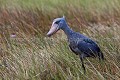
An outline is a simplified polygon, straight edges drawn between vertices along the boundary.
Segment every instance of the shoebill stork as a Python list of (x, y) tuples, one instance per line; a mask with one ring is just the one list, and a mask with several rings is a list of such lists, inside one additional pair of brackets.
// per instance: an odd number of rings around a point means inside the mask
[(84, 69), (84, 73), (86, 71), (85, 68), (83, 59), (87, 57), (98, 57), (100, 61), (101, 60), (104, 60), (104, 58), (103, 54), (100, 49), (96, 42), (84, 35), (80, 33), (76, 32), (75, 32), (71, 29), (70, 28), (67, 23), (64, 16), (62, 18), (58, 18), (54, 19), (52, 24), (51, 28), (47, 34), (48, 38), (49, 37), (54, 34), (59, 30), (62, 29), (67, 36), (69, 44), (69, 46), (72, 51), (73, 52), (77, 55), (79, 55), (82, 65), (82, 68)]

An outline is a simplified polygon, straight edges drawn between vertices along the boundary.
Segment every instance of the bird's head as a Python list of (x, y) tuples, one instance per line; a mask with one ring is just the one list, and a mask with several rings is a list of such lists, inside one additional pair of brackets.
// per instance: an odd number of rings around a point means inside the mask
[(54, 19), (52, 24), (51, 28), (47, 34), (48, 37), (49, 35), (49, 37), (55, 33), (59, 30), (64, 28), (64, 25), (66, 25), (65, 17), (63, 16), (62, 18), (58, 18)]

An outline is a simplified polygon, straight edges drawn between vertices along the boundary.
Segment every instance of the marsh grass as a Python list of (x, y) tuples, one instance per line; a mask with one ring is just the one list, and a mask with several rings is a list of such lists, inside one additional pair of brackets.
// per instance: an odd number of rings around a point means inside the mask
[[(9, 0), (3, 0), (0, 10), (0, 79), (7, 80), (11, 79), (12, 80), (18, 79), (19, 80), (105, 80), (120, 80), (120, 45), (119, 40), (120, 42), (119, 23), (119, 15), (120, 17), (119, 10), (119, 0), (109, 0), (111, 1), (106, 0), (102, 1), (98, 0), (77, 0), (73, 2), (72, 0), (68, 1), (47, 0), (41, 1), (43, 0), (34, 0), (36, 1), (28, 0), (26, 3), (25, 0), (13, 0), (13, 3)], [(66, 17), (68, 24), (76, 31), (78, 31), (85, 35), (86, 35), (95, 40), (99, 45), (105, 56), (105, 61), (101, 62), (96, 58), (88, 58), (85, 60), (85, 64), (87, 71), (85, 75), (81, 67), (81, 63), (78, 56), (77, 56), (69, 50), (67, 40), (65, 34), (60, 30), (57, 34), (50, 38), (46, 37), (46, 34), (49, 29), (53, 19), (57, 17), (62, 17), (60, 16), (64, 14)], [(13, 33), (17, 36), (11, 37)]]
[[(4, 58), (6, 65), (3, 64), (1, 67), (1, 77), (4, 79), (36, 79), (34, 80), (41, 79), (41, 80), (48, 79), (53, 79), (57, 80), (64, 79), (80, 80), (86, 79), (91, 80), (93, 79), (100, 80), (104, 78), (107, 79), (114, 79), (118, 80), (120, 75), (118, 74), (120, 73), (119, 66), (119, 53), (117, 53), (119, 49), (117, 46), (120, 45), (116, 43), (118, 43), (118, 39), (113, 42), (114, 38), (112, 40), (111, 36), (110, 36), (105, 37), (102, 35), (98, 38), (96, 38), (101, 47), (106, 59), (104, 62), (99, 62), (99, 60), (97, 59), (93, 59), (89, 58), (85, 61), (85, 65), (87, 69), (87, 74), (85, 75), (82, 70), (80, 61), (78, 56), (77, 56), (69, 50), (68, 45), (65, 38), (65, 35), (61, 35), (64, 37), (62, 39), (56, 38), (55, 39), (53, 38), (50, 39), (43, 36), (38, 36), (34, 38), (30, 39), (26, 38), (28, 37), (24, 35), (24, 38), (11, 38), (6, 42), (8, 42), (7, 46), (10, 48), (4, 48), (3, 50), (6, 54), (4, 57)], [(101, 34), (96, 34), (94, 38)], [(85, 34), (93, 34), (88, 31), (89, 32)], [(116, 37), (114, 36), (112, 36), (112, 37)], [(18, 41), (20, 40), (21, 42)]]

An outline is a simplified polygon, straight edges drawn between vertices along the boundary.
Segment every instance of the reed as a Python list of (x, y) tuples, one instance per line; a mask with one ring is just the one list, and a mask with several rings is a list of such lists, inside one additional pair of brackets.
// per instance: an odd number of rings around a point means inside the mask
[[(22, 0), (0, 0), (0, 79), (7, 80), (11, 79), (26, 80), (30, 79), (31, 80), (68, 80), (66, 79), (73, 80), (105, 80), (103, 79), (110, 80), (120, 80), (120, 48), (120, 32), (119, 34), (120, 27), (119, 23), (120, 9), (120, 1), (118, 0), (77, 0), (73, 2), (73, 0), (59, 0)], [(81, 67), (81, 63), (78, 56), (77, 56), (69, 50), (67, 41), (66, 37), (62, 31), (60, 31), (55, 35), (51, 38), (46, 38), (46, 34), (49, 29), (54, 18), (62, 16), (63, 14), (65, 15), (68, 23), (75, 31), (78, 31), (90, 37), (95, 40), (96, 40), (104, 54), (106, 59), (104, 62), (101, 62), (97, 59), (87, 58), (85, 64), (87, 71), (85, 75)]]

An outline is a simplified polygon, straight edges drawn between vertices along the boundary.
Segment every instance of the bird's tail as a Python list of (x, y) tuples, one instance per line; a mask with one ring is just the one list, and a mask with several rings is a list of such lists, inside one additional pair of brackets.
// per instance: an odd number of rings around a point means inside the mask
[(105, 60), (103, 53), (100, 51), (98, 54), (99, 60)]

